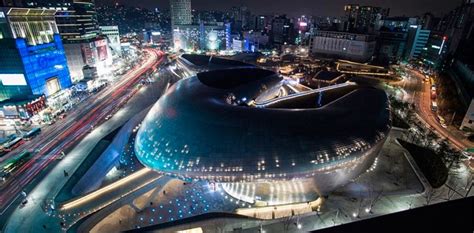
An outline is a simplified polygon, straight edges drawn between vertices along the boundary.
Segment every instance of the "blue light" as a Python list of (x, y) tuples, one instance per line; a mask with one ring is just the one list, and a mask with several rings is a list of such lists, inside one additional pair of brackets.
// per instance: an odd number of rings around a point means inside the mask
[[(41, 94), (50, 95), (55, 93), (49, 93), (47, 87), (46, 82), (53, 78), (57, 78), (57, 80), (61, 89), (69, 88), (72, 84), (65, 54), (63, 46), (59, 35), (55, 34), (54, 37), (54, 42), (50, 43), (33, 46), (27, 46), (25, 39), (20, 38), (15, 40), (16, 46), (19, 52), (23, 65), (24, 73), (33, 94)], [(57, 68), (61, 66), (61, 70)]]

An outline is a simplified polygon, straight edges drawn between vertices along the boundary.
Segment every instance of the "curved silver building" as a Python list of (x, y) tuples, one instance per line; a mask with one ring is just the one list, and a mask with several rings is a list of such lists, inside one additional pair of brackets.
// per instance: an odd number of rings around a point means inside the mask
[[(391, 126), (389, 103), (385, 91), (351, 83), (259, 102), (254, 101), (264, 96), (281, 84), (281, 78), (273, 72), (257, 68), (248, 67), (212, 71), (200, 73), (193, 77), (179, 81), (155, 104), (146, 117), (137, 135), (135, 148), (138, 159), (146, 166), (161, 172), (185, 179), (204, 179), (221, 183), (228, 193), (250, 202), (256, 199), (272, 199), (274, 194), (268, 194), (278, 189), (287, 192), (301, 188), (298, 192), (305, 193), (311, 192), (323, 195), (357, 177), (371, 166), (383, 144)], [(276, 180), (281, 182), (278, 187), (274, 186)], [(299, 201), (309, 199), (300, 197)]]

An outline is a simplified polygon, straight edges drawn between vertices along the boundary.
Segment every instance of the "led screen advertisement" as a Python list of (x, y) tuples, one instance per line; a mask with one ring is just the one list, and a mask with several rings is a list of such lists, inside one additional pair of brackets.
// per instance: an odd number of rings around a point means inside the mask
[(107, 50), (107, 46), (99, 46), (101, 47), (97, 47), (97, 51), (98, 55), (100, 61), (105, 61), (107, 59), (108, 55)]
[(58, 92), (61, 89), (58, 78), (56, 77), (49, 79), (46, 82), (46, 88), (49, 95), (51, 95)]
[(25, 77), (23, 74), (0, 74), (0, 80), (3, 86), (26, 86), (27, 84)]
[(97, 49), (97, 53), (98, 55), (99, 61), (104, 61), (108, 58), (107, 47), (107, 43), (105, 39), (101, 40), (95, 41), (95, 45)]

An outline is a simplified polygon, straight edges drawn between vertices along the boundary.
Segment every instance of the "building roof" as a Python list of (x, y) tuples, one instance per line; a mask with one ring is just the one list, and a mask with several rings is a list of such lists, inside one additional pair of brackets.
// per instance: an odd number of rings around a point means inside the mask
[(8, 16), (55, 16), (56, 12), (56, 10), (50, 9), (30, 8), (17, 8), (13, 7), (13, 8), (4, 7), (0, 7), (0, 10), (6, 12)]
[(331, 71), (321, 70), (316, 74), (314, 78), (320, 80), (328, 81), (332, 81), (338, 78), (344, 74), (338, 73), (340, 72), (335, 72)]
[(225, 59), (213, 56), (201, 55), (187, 54), (183, 54), (180, 58), (190, 65), (196, 67), (204, 68), (202, 67), (204, 67), (209, 70), (218, 69), (222, 69), (234, 67), (253, 67), (253, 65), (239, 61), (227, 59)]
[[(370, 87), (360, 86), (355, 84), (297, 96), (292, 96), (261, 107), (250, 107), (249, 103), (254, 99), (281, 84), (281, 78), (273, 72), (249, 67), (211, 71), (177, 82), (152, 108), (145, 119), (136, 138), (135, 150), (140, 161), (147, 166), (164, 172), (191, 177), (211, 176), (218, 174), (235, 178), (256, 173), (259, 168), (271, 174), (278, 174), (287, 178), (304, 176), (344, 161), (348, 162), (384, 139), (390, 128), (390, 114), (387, 97), (384, 91)], [(229, 79), (231, 84), (225, 84)]]

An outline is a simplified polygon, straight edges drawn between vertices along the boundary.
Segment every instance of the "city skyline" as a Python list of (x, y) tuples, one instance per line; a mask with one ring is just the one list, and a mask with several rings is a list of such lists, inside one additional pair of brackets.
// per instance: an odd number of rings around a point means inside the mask
[[(312, 1), (304, 0), (295, 0), (288, 6), (286, 2), (266, 0), (261, 1), (239, 0), (218, 1), (210, 0), (192, 1), (193, 10), (227, 10), (234, 6), (246, 5), (253, 14), (281, 14), (285, 13), (291, 16), (309, 15), (314, 16), (344, 16), (343, 6), (347, 4), (355, 3), (354, 1), (346, 0), (316, 0)], [(366, 0), (364, 1), (357, 1), (357, 4), (362, 5), (375, 6), (385, 8), (390, 8), (390, 16), (419, 16), (425, 13), (430, 12), (439, 17), (462, 4), (463, 0), (449, 1), (440, 1), (422, 0), (416, 1), (404, 0), (396, 1), (384, 0), (380, 1), (376, 0)], [(107, 4), (118, 3), (133, 7), (133, 6), (149, 8), (169, 9), (169, 1), (139, 0), (133, 2), (122, 0), (104, 0), (101, 4)]]
[(245, 232), (249, 233), (352, 232), (376, 233), (392, 230), (399, 232), (438, 232), (447, 226), (451, 232), (472, 232), (474, 190), (474, 0), (398, 0), (351, 0), (227, 1), (193, 0), (0, 0), (0, 233), (100, 232)]

